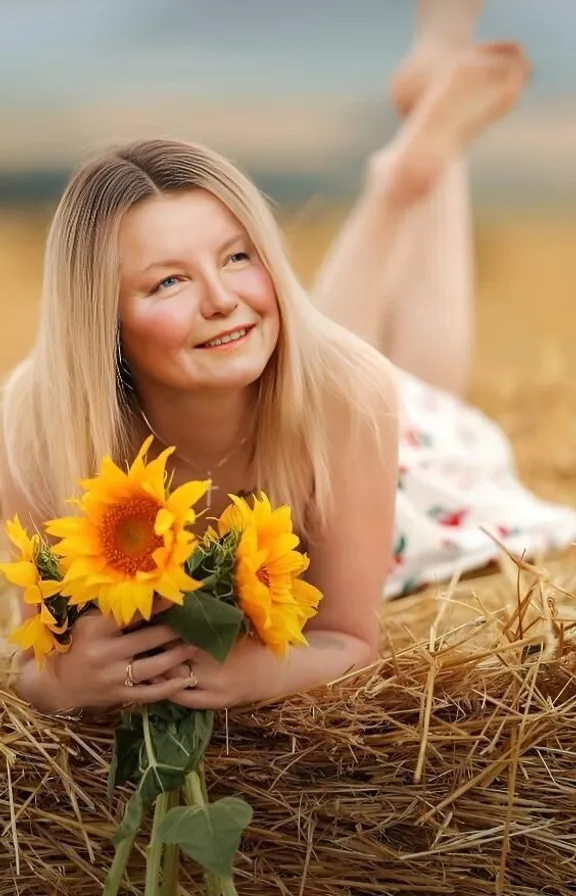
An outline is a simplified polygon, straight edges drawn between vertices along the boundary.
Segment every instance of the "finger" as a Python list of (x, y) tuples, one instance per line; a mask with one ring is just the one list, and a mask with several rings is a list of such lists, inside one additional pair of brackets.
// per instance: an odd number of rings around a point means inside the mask
[[(197, 679), (197, 670), (192, 662), (190, 661), (190, 666), (184, 664), (178, 665), (168, 670), (164, 674), (164, 678), (184, 678), (187, 674), (189, 678), (194, 679), (195, 675)], [(194, 672), (194, 677), (189, 673), (191, 668)]]
[(175, 640), (175, 633), (168, 625), (157, 625), (153, 624), (134, 632), (123, 634), (118, 644), (118, 655), (126, 658), (135, 657), (139, 654), (161, 647)]
[(167, 599), (158, 597), (154, 599), (153, 607), (152, 611), (153, 615), (160, 613), (172, 608), (175, 604), (171, 601)]
[(186, 666), (183, 662), (189, 658), (190, 651), (189, 646), (181, 643), (176, 646), (161, 652), (155, 656), (135, 659), (132, 663), (132, 672), (134, 679), (138, 682), (148, 681), (168, 673), (176, 668), (180, 670), (180, 676), (170, 675), (171, 678), (176, 677), (182, 678), (191, 677), (191, 667)]
[(169, 699), (176, 704), (189, 709), (199, 709), (208, 710), (225, 709), (227, 705), (220, 696), (209, 690), (205, 690), (200, 687), (194, 688), (187, 687), (172, 695)]
[(75, 637), (84, 631), (89, 632), (89, 638), (101, 638), (122, 634), (122, 630), (117, 624), (112, 615), (103, 615), (98, 608), (90, 608), (79, 616), (74, 624)]
[(171, 679), (152, 684), (137, 684), (130, 688), (123, 687), (122, 692), (122, 702), (129, 702), (137, 704), (147, 704), (167, 699), (171, 699), (173, 695), (180, 692), (186, 688), (189, 678), (184, 679)]

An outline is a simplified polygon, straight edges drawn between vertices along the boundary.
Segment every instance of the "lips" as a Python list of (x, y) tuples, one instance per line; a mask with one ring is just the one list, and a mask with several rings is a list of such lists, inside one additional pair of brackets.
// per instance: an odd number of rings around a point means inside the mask
[(254, 324), (249, 326), (239, 327), (219, 334), (211, 340), (198, 344), (195, 348), (214, 348), (233, 343), (242, 339), (254, 328)]

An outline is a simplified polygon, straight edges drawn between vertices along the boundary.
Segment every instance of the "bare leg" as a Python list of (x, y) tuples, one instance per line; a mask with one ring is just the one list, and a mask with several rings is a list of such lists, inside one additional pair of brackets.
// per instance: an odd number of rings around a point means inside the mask
[[(389, 312), (382, 322), (381, 349), (399, 366), (434, 385), (457, 394), (465, 389), (472, 353), (474, 305), (474, 274), (469, 186), (465, 159), (462, 155), (448, 165), (436, 188), (414, 209), (397, 250), (395, 262), (385, 288), (390, 293)], [(456, 57), (470, 44), (483, 0), (417, 0), (415, 41), (410, 53), (400, 65), (391, 81), (390, 96), (400, 115), (407, 115), (413, 110), (439, 72), (453, 63)]]
[[(526, 76), (527, 66), (518, 47), (506, 44), (477, 48), (456, 62), (452, 53), (452, 67), (429, 89), (394, 144), (371, 159), (366, 190), (334, 245), (321, 272), (316, 291), (318, 304), (327, 314), (385, 351), (397, 364), (442, 387), (458, 392), (462, 386), (470, 352), (472, 308), (472, 270), (468, 202), (464, 164), (459, 156), (466, 141), (510, 107)], [(405, 63), (392, 88), (402, 108), (418, 101), (417, 88), (421, 82), (422, 62), (416, 55), (418, 78), (413, 78), (409, 64)], [(425, 5), (444, 9), (456, 1), (462, 11), (467, 0), (433, 0)]]
[(466, 386), (473, 348), (474, 304), (474, 266), (467, 168), (464, 158), (460, 157), (452, 161), (429, 197), (425, 198), (414, 211), (399, 243), (395, 265), (383, 290), (387, 311), (386, 318), (381, 321), (380, 348), (396, 365), (435, 386), (460, 395)]

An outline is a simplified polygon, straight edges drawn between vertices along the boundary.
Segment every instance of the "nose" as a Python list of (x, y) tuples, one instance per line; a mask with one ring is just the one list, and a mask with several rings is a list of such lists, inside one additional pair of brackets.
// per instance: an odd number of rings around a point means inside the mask
[(199, 305), (201, 315), (206, 319), (218, 317), (226, 317), (232, 314), (237, 307), (239, 303), (238, 299), (234, 292), (224, 283), (220, 277), (215, 274), (204, 278)]

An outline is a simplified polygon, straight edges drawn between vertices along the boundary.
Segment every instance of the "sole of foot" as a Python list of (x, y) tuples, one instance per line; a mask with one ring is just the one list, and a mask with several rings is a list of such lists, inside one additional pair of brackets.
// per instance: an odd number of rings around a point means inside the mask
[(376, 154), (371, 161), (372, 175), (376, 177), (380, 161), (382, 169), (381, 177), (388, 182), (388, 189), (400, 198), (413, 199), (428, 193), (448, 161), (478, 135), (508, 112), (516, 102), (530, 74), (530, 65), (520, 44), (508, 41), (475, 44), (456, 56), (451, 65), (439, 74), (428, 87), (391, 146)]

